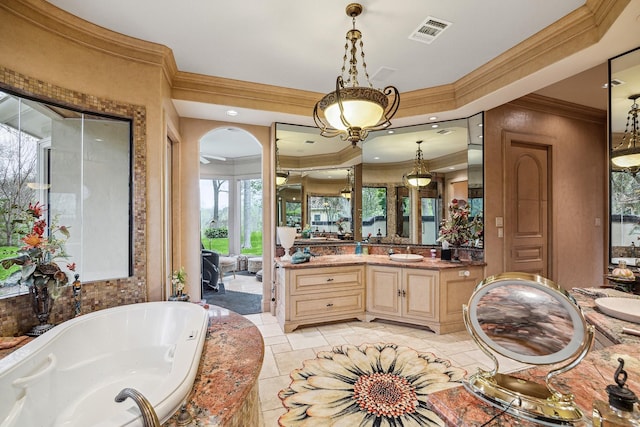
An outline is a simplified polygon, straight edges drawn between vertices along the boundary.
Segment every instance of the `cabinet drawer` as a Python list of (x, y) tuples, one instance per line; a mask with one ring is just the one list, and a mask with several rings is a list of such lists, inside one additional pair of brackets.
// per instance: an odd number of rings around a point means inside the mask
[(292, 295), (297, 294), (313, 292), (321, 292), (325, 293), (329, 290), (333, 292), (342, 290), (359, 289), (363, 287), (363, 267), (352, 267), (350, 268), (324, 268), (312, 269), (304, 271), (294, 271), (294, 275), (290, 291)]
[(301, 297), (293, 296), (290, 301), (291, 303), (291, 320), (297, 320), (307, 318), (316, 318), (326, 316), (345, 314), (360, 314), (364, 313), (364, 293), (361, 289), (360, 291), (331, 292), (331, 295), (324, 294), (315, 296), (307, 296)]

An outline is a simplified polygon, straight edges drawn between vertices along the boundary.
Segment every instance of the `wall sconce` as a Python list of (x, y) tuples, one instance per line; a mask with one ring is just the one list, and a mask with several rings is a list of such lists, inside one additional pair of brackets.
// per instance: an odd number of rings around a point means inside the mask
[(611, 160), (614, 166), (628, 171), (634, 176), (640, 169), (640, 147), (638, 144), (639, 131), (638, 126), (638, 106), (637, 99), (640, 98), (640, 94), (635, 94), (628, 97), (633, 103), (628, 113), (627, 121), (622, 141), (613, 150)]
[[(355, 27), (356, 17), (362, 13), (364, 7), (357, 3), (350, 3), (346, 9), (346, 14), (352, 18), (353, 28), (347, 32), (346, 37), (345, 51), (343, 59), (342, 75), (338, 76), (336, 82), (336, 89), (323, 97), (314, 107), (313, 116), (316, 125), (321, 131), (321, 135), (327, 137), (340, 136), (341, 140), (349, 140), (353, 146), (367, 137), (369, 131), (384, 129), (391, 125), (390, 119), (394, 116), (399, 106), (400, 94), (394, 86), (388, 86), (383, 90), (374, 89), (369, 79), (363, 50), (362, 33)], [(362, 68), (369, 87), (359, 86), (357, 64), (358, 41), (360, 46)], [(348, 68), (348, 76), (344, 79), (344, 73)], [(352, 48), (349, 51), (349, 42)], [(348, 67), (347, 58), (350, 58)]]
[(423, 141), (417, 141), (418, 147), (414, 164), (414, 168), (406, 175), (406, 179), (408, 184), (414, 187), (420, 187), (427, 186), (431, 182), (432, 176), (428, 171), (424, 163), (422, 152), (420, 145)]

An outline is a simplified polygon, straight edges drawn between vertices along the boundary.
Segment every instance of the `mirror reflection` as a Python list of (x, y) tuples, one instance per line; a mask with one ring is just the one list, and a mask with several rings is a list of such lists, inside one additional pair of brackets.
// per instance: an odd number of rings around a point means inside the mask
[[(611, 220), (610, 247), (610, 263), (617, 264), (623, 260), (628, 266), (640, 266), (640, 177), (637, 173), (640, 167), (636, 166), (626, 168), (618, 167), (613, 162), (610, 176), (611, 186), (610, 216)], [(609, 61), (610, 69), (610, 123), (611, 129), (610, 142), (612, 149), (612, 157), (616, 156), (618, 150), (626, 148), (628, 142), (632, 137), (632, 122), (630, 122), (629, 113), (634, 103), (633, 96), (640, 94), (640, 47), (630, 52), (614, 58)], [(627, 134), (625, 139), (625, 129), (627, 129)]]
[[(483, 117), (481, 113), (468, 118), (403, 127), (371, 133), (365, 142), (356, 147), (338, 138), (328, 139), (319, 137), (317, 128), (276, 123), (277, 162), (278, 170), (289, 174), (286, 183), (277, 187), (277, 225), (293, 225), (302, 232), (306, 230), (335, 237), (342, 233), (342, 238), (368, 239), (375, 243), (403, 243), (436, 245), (441, 222), (452, 199), (464, 199), (468, 201), (472, 218), (483, 213), (483, 158), (482, 131)], [(420, 156), (432, 177), (429, 183), (418, 188), (410, 186), (406, 176), (415, 168), (419, 146), (421, 150)], [(333, 206), (338, 200), (341, 204), (340, 214), (322, 211), (325, 202)], [(289, 218), (287, 203), (293, 207), (297, 200), (300, 204), (299, 223), (295, 213)], [(351, 188), (351, 198), (345, 197), (345, 188)], [(328, 200), (318, 201), (309, 197), (323, 197)]]

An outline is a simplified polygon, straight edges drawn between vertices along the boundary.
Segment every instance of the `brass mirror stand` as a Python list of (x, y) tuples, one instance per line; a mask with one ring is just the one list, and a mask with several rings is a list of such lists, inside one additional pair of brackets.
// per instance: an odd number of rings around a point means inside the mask
[[(479, 369), (464, 382), (465, 388), (480, 399), (514, 416), (530, 420), (543, 425), (573, 425), (583, 419), (583, 412), (575, 405), (573, 394), (560, 393), (551, 383), (552, 378), (573, 368), (587, 355), (594, 338), (593, 327), (586, 324), (579, 308), (568, 294), (552, 282), (539, 276), (520, 273), (505, 273), (485, 279), (478, 285), (468, 304), (463, 306), (463, 316), (466, 328), (478, 346), (494, 362), (494, 368), (490, 371)], [(547, 353), (533, 354), (523, 342), (544, 342), (552, 337), (542, 332), (537, 336), (530, 337), (525, 334), (518, 338), (520, 342), (515, 345), (509, 342), (503, 331), (515, 331), (522, 327), (527, 331), (536, 330), (535, 325), (527, 319), (540, 318), (535, 301), (530, 304), (537, 312), (529, 316), (523, 316), (518, 324), (495, 324), (495, 313), (486, 316), (489, 311), (494, 312), (504, 305), (507, 320), (517, 305), (518, 314), (530, 307), (517, 296), (511, 301), (509, 295), (517, 294), (532, 283), (532, 290), (547, 299), (555, 299), (554, 315), (559, 309), (567, 309), (565, 320), (573, 324), (573, 331), (562, 328), (566, 334), (557, 341), (568, 345), (563, 348), (555, 348)], [(547, 365), (563, 362), (561, 366), (552, 368), (545, 377), (545, 384), (519, 378), (515, 376), (499, 373), (499, 364), (494, 352), (524, 363)], [(522, 354), (512, 351), (520, 344), (524, 350)], [(507, 336), (516, 337), (519, 332)], [(475, 303), (475, 309), (468, 308)], [(528, 290), (521, 295), (532, 293)], [(491, 293), (499, 288), (498, 292)]]

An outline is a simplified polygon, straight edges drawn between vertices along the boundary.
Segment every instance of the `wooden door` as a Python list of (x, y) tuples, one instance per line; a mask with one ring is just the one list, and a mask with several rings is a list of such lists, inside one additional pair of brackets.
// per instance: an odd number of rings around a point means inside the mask
[(505, 216), (505, 266), (507, 271), (518, 271), (539, 274), (545, 277), (550, 277), (551, 272), (549, 266), (549, 230), (550, 208), (549, 203), (550, 167), (549, 163), (550, 147), (546, 145), (534, 144), (514, 138), (507, 140), (507, 163), (505, 181), (505, 193), (506, 197)]

